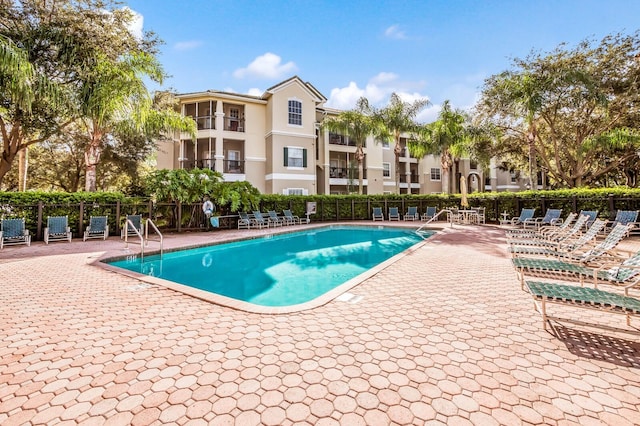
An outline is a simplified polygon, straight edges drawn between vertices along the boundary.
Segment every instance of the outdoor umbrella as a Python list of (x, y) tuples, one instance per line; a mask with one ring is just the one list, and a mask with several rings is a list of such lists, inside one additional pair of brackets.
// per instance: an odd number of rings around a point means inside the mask
[(460, 181), (461, 201), (461, 206), (464, 208), (469, 207), (469, 205), (467, 197), (467, 189), (466, 178), (463, 176), (461, 176)]

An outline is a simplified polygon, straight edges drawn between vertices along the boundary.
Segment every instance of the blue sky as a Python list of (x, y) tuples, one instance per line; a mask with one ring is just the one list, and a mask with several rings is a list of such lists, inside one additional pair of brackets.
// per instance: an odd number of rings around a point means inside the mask
[(443, 100), (449, 99), (454, 107), (465, 109), (473, 106), (485, 78), (510, 68), (512, 57), (524, 58), (532, 51), (550, 51), (563, 42), (572, 46), (587, 38), (599, 40), (606, 35), (619, 32), (631, 34), (639, 28), (640, 0), (478, 0), (370, 1), (210, 0), (130, 0), (125, 3), (141, 16), (144, 30), (154, 31), (164, 41), (159, 58), (170, 77), (162, 88), (172, 88), (180, 93), (215, 90), (260, 94), (269, 87), (294, 75), (312, 84), (329, 99), (327, 106), (343, 109), (351, 108), (360, 96), (366, 96), (374, 105), (383, 106), (392, 92), (398, 92), (406, 101), (426, 96), (433, 104), (419, 116), (420, 121), (433, 121)]

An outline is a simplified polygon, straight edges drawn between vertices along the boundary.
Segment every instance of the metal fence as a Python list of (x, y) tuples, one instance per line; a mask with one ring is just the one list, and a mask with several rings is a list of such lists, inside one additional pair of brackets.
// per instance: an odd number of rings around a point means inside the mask
[[(57, 204), (41, 202), (29, 205), (0, 205), (0, 218), (25, 217), (27, 228), (36, 240), (42, 239), (48, 216), (68, 216), (71, 229), (75, 238), (82, 236), (91, 216), (108, 216), (110, 235), (119, 235), (127, 214), (140, 214), (145, 218), (151, 218), (162, 232), (184, 232), (236, 228), (238, 216), (224, 208), (218, 211), (219, 228), (213, 228), (208, 224), (202, 209), (202, 203), (154, 203), (150, 201), (120, 201), (113, 203), (77, 203)], [(263, 201), (260, 205), (260, 211), (275, 210), (280, 215), (285, 208), (302, 218), (306, 218), (306, 202), (315, 202), (316, 212), (308, 216), (310, 220), (316, 222), (326, 222), (360, 220), (370, 220), (373, 207), (380, 207), (387, 218), (390, 207), (396, 207), (402, 215), (411, 207), (417, 207), (419, 215), (426, 212), (427, 207), (432, 206), (439, 210), (456, 206), (460, 199), (453, 196), (449, 198), (425, 199), (408, 197), (383, 199), (378, 198), (364, 199), (360, 197), (316, 197), (294, 196), (276, 201)], [(543, 216), (547, 208), (562, 209), (565, 217), (570, 211), (591, 210), (599, 210), (599, 217), (610, 220), (614, 218), (617, 210), (640, 210), (640, 197), (618, 197), (611, 195), (597, 198), (591, 197), (541, 197), (533, 199), (525, 199), (518, 197), (470, 198), (470, 205), (476, 207), (485, 207), (486, 222), (497, 222), (504, 216), (511, 217), (519, 215), (522, 208), (536, 208), (536, 216)]]

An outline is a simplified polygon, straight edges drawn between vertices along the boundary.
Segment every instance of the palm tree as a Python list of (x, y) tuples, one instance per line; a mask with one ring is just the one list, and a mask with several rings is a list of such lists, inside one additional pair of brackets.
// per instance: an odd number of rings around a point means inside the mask
[(409, 150), (414, 157), (421, 158), (428, 154), (440, 156), (442, 172), (442, 192), (447, 193), (451, 193), (451, 170), (455, 160), (466, 154), (468, 137), (467, 130), (465, 124), (467, 120), (464, 114), (457, 110), (452, 110), (449, 101), (445, 99), (441, 110), (436, 121), (423, 126), (419, 127), (415, 133), (415, 137), (409, 140)]
[(13, 162), (18, 154), (25, 151), (28, 146), (41, 142), (60, 128), (50, 122), (43, 133), (33, 130), (34, 118), (33, 110), (36, 105), (46, 99), (52, 105), (62, 102), (64, 96), (59, 86), (47, 79), (44, 74), (35, 72), (34, 65), (30, 62), (28, 53), (23, 49), (19, 48), (11, 39), (0, 35), (0, 91), (2, 100), (8, 107), (0, 109), (0, 131), (3, 148), (0, 157), (0, 187), (4, 177), (11, 168)]
[(96, 191), (96, 172), (104, 146), (107, 140), (114, 137), (114, 132), (119, 131), (129, 132), (136, 131), (146, 134), (152, 134), (162, 130), (177, 130), (190, 132), (195, 138), (195, 122), (188, 117), (184, 117), (172, 110), (157, 111), (152, 108), (152, 99), (144, 83), (144, 77), (161, 83), (163, 76), (162, 68), (154, 56), (144, 53), (135, 53), (112, 62), (104, 57), (98, 60), (95, 69), (88, 72), (80, 91), (80, 108), (81, 118), (89, 135), (90, 141), (85, 151), (85, 186), (87, 191)]
[(414, 132), (417, 127), (415, 120), (418, 113), (430, 103), (427, 99), (419, 99), (411, 103), (402, 101), (398, 94), (392, 93), (388, 106), (380, 110), (374, 111), (374, 118), (386, 131), (386, 133), (392, 136), (394, 143), (395, 167), (395, 171), (396, 193), (399, 193), (400, 173), (399, 161), (402, 150), (400, 143), (401, 134), (408, 132)]
[(358, 163), (358, 178), (359, 182), (358, 191), (359, 195), (363, 193), (363, 169), (364, 153), (363, 148), (367, 137), (371, 135), (378, 136), (381, 132), (379, 123), (373, 120), (370, 107), (367, 99), (362, 97), (357, 101), (355, 109), (341, 112), (338, 116), (328, 118), (323, 121), (322, 126), (330, 131), (338, 133), (348, 137), (354, 141), (356, 145), (355, 158)]

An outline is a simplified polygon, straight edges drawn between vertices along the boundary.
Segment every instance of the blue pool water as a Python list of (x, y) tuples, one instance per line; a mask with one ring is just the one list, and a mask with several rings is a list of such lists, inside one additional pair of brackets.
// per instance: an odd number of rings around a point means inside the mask
[(393, 228), (357, 227), (331, 227), (269, 236), (261, 238), (166, 253), (162, 256), (148, 256), (142, 261), (138, 259), (109, 262), (113, 266), (153, 276), (258, 305), (273, 307), (289, 306), (310, 301), (422, 240), (414, 231)]

